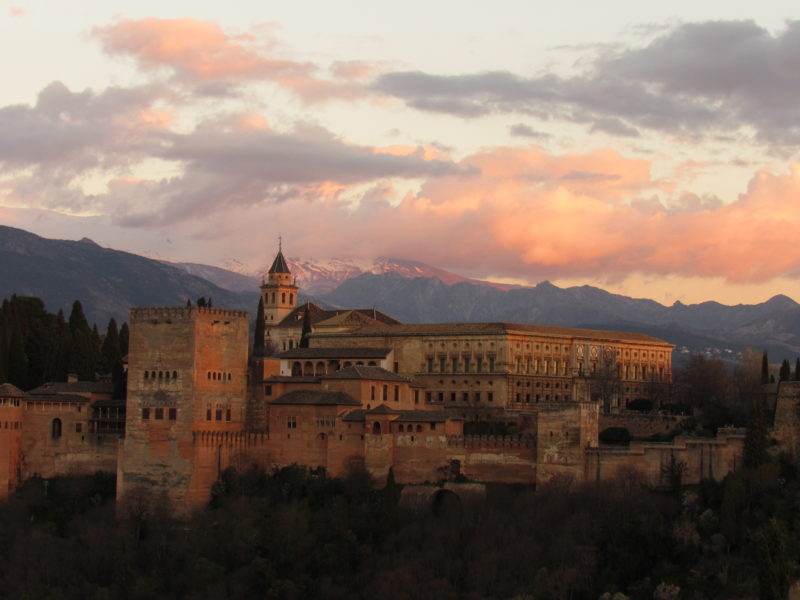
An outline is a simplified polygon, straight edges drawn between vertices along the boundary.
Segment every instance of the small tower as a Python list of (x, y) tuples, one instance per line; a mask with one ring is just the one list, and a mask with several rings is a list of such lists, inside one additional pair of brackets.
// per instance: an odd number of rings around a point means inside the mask
[(268, 333), (269, 328), (277, 325), (297, 306), (297, 295), (298, 287), (292, 277), (286, 261), (282, 253), (281, 245), (279, 243), (279, 250), (268, 272), (268, 281), (262, 283), (261, 288), (264, 310), (265, 329)]

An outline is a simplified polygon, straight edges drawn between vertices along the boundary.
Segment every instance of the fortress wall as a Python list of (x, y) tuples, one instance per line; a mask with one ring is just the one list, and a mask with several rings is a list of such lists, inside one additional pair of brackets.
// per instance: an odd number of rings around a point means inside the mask
[(696, 484), (705, 478), (720, 481), (729, 473), (741, 467), (745, 433), (743, 429), (721, 429), (716, 438), (676, 438), (673, 443), (633, 443), (627, 448), (602, 447), (587, 449), (585, 465), (585, 476), (588, 481), (600, 481), (611, 480), (621, 475), (635, 471), (641, 475), (647, 484), (655, 486), (665, 486), (670, 484), (670, 474), (676, 467), (681, 473), (682, 484)]

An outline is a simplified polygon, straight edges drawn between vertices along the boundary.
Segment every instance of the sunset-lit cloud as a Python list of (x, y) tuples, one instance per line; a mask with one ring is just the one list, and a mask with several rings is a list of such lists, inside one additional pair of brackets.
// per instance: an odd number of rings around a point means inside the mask
[(330, 66), (331, 77), (326, 78), (321, 68), (307, 61), (298, 61), (276, 56), (274, 50), (278, 44), (263, 28), (254, 32), (228, 34), (216, 23), (189, 18), (177, 19), (150, 18), (136, 20), (124, 19), (112, 25), (96, 28), (93, 33), (100, 41), (105, 51), (111, 54), (132, 57), (143, 70), (170, 69), (178, 80), (195, 84), (233, 82), (269, 81), (291, 90), (305, 102), (312, 103), (335, 99), (354, 100), (367, 95), (367, 90), (357, 82), (370, 75), (375, 68), (363, 61), (339, 61)]

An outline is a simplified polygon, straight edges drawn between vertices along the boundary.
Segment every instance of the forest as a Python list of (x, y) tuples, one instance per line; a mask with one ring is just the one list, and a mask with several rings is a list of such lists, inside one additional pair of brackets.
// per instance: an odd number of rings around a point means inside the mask
[(784, 598), (797, 572), (800, 529), (800, 479), (795, 465), (773, 459), (728, 476), (723, 482), (658, 491), (645, 487), (634, 471), (605, 484), (579, 485), (559, 478), (535, 491), (527, 487), (489, 486), (485, 498), (440, 505), (439, 509), (405, 507), (391, 474), (378, 490), (363, 466), (356, 462), (342, 479), (330, 479), (320, 470), (290, 467), (269, 473), (256, 469), (240, 473), (228, 469), (216, 484), (210, 506), (186, 519), (175, 518), (166, 500), (137, 489), (114, 506), (114, 475), (98, 473), (93, 476), (28, 480), (0, 509), (0, 596), (12, 598), (71, 599), (235, 598), (424, 599), (605, 600), (646, 599)]

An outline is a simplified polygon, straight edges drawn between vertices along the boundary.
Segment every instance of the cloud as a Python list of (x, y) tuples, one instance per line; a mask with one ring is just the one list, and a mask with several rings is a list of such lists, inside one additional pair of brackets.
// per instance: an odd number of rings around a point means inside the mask
[[(800, 165), (794, 165), (789, 173), (757, 172), (748, 189), (734, 203), (724, 205), (715, 198), (679, 193), (660, 202), (651, 195), (664, 192), (665, 185), (651, 178), (648, 164), (608, 151), (585, 154), (551, 155), (537, 149), (496, 148), (467, 158), (460, 164), (480, 168), (480, 175), (470, 178), (445, 176), (427, 181), (417, 193), (406, 192), (396, 186), (377, 185), (368, 192), (363, 203), (354, 208), (332, 201), (315, 202), (313, 211), (305, 200), (293, 198), (278, 204), (255, 207), (249, 215), (253, 224), (243, 222), (233, 213), (226, 215), (232, 232), (239, 225), (244, 238), (255, 234), (254, 223), (277, 222), (292, 252), (308, 256), (390, 256), (413, 259), (475, 275), (486, 273), (528, 279), (601, 278), (618, 281), (637, 273), (649, 276), (714, 277), (733, 283), (762, 283), (778, 277), (800, 277), (800, 252), (795, 241), (800, 235)], [(391, 197), (403, 196), (400, 203), (388, 201)], [(650, 198), (628, 203), (625, 198), (646, 198)]]
[(549, 134), (536, 131), (531, 127), (522, 123), (513, 124), (509, 129), (509, 133), (514, 137), (521, 137), (535, 139), (547, 139), (551, 137)]
[(188, 18), (178, 19), (163, 19), (151, 17), (140, 19), (123, 19), (112, 25), (96, 28), (93, 33), (100, 41), (105, 51), (110, 54), (132, 57), (141, 69), (152, 71), (169, 69), (177, 81), (194, 85), (199, 92), (209, 95), (224, 95), (229, 93), (230, 85), (256, 81), (270, 81), (292, 91), (307, 104), (335, 99), (354, 100), (365, 96), (368, 90), (359, 82), (372, 73), (373, 66), (363, 61), (337, 62), (331, 66), (331, 78), (322, 76), (320, 67), (310, 62), (293, 60), (276, 56), (277, 41), (262, 30), (235, 35), (227, 33), (216, 23)]
[(685, 136), (717, 135), (752, 129), (757, 140), (767, 145), (790, 146), (800, 142), (800, 109), (796, 101), (800, 84), (800, 21), (788, 22), (784, 30), (773, 34), (751, 21), (712, 21), (677, 25), (642, 47), (626, 48), (598, 53), (581, 74), (570, 76), (545, 74), (527, 78), (501, 71), (458, 75), (433, 75), (417, 71), (384, 73), (375, 80), (374, 88), (381, 93), (398, 98), (413, 108), (471, 118), (497, 113), (533, 114), (546, 119), (564, 119), (588, 124), (591, 130), (623, 136), (638, 136), (640, 128)]
[(20, 6), (13, 6), (9, 8), (9, 15), (16, 18), (24, 16), (27, 12), (25, 8)]

